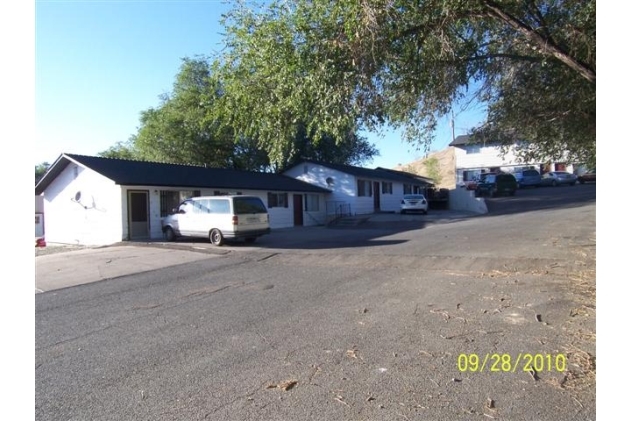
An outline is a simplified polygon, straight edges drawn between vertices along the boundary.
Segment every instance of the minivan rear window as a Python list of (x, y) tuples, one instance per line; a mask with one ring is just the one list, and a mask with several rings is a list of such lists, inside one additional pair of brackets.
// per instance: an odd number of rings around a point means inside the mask
[(263, 203), (259, 198), (253, 197), (248, 198), (244, 197), (240, 198), (234, 198), (234, 210), (235, 214), (244, 214), (263, 213), (267, 213), (267, 209)]

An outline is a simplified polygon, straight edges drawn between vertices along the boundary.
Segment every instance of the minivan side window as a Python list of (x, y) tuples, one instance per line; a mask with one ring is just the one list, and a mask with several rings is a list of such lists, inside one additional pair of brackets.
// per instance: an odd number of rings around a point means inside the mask
[(211, 213), (216, 214), (226, 214), (230, 213), (230, 204), (228, 200), (216, 199), (209, 199), (209, 206), (208, 206)]
[(240, 198), (233, 198), (234, 208), (234, 214), (240, 214), (267, 213), (267, 210), (261, 199), (254, 197), (245, 198), (244, 196)]
[(195, 208), (194, 203), (190, 200), (188, 200), (184, 202), (179, 206), (178, 211), (181, 212), (188, 214), (194, 213)]

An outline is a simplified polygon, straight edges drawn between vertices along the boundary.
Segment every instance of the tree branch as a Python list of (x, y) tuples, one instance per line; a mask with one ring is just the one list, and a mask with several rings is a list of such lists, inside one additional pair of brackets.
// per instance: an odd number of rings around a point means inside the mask
[(479, 55), (473, 56), (449, 62), (467, 62), (483, 60), (498, 58), (505, 58), (513, 60), (535, 62), (539, 62), (543, 61), (543, 58), (539, 56), (525, 56), (516, 54), (500, 53), (493, 53), (495, 54)]
[(495, 2), (491, 0), (485, 0), (484, 3), (488, 10), (488, 16), (494, 18), (506, 23), (520, 33), (531, 40), (538, 45), (542, 53), (553, 56), (577, 72), (591, 83), (595, 84), (596, 80), (596, 74), (594, 70), (586, 64), (571, 56), (551, 39), (540, 34), (532, 28), (506, 12)]

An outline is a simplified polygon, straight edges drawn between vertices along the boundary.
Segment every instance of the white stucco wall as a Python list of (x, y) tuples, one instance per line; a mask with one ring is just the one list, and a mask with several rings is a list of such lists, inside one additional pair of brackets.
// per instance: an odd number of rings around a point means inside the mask
[(471, 190), (467, 190), (463, 188), (457, 188), (449, 191), (449, 208), (452, 210), (456, 210), (469, 211), (481, 214), (485, 214), (489, 212), (484, 198), (480, 197), (475, 197), (475, 192)]
[[(497, 146), (467, 145), (467, 146), (455, 148), (456, 168), (496, 167), (515, 165), (524, 165), (518, 161), (513, 150), (509, 150), (506, 155), (502, 156), (498, 147)], [(479, 149), (479, 152), (472, 153), (472, 151)]]
[[(62, 172), (48, 187), (44, 192), (45, 234), (46, 241), (52, 243), (76, 244), (89, 245), (110, 244), (123, 240), (121, 235), (122, 229), (120, 215), (121, 204), (120, 195), (120, 188), (112, 181), (89, 169), (70, 163)], [(81, 192), (81, 197), (79, 201), (74, 200), (77, 192)]]
[[(362, 178), (320, 165), (312, 163), (306, 163), (295, 166), (284, 173), (284, 174), (311, 184), (330, 189), (333, 193), (325, 195), (325, 200), (329, 202), (333, 201), (350, 204), (352, 214), (370, 214), (375, 212), (374, 199), (374, 183), (379, 181), (380, 197), (380, 211), (392, 212), (396, 212), (400, 210), (400, 205), (403, 195), (403, 183), (395, 181), (376, 178)], [(357, 179), (369, 181), (373, 187), (372, 196), (357, 196)], [(383, 182), (392, 182), (392, 194), (382, 192), (382, 188)], [(327, 182), (328, 177), (334, 182), (331, 186)]]
[(43, 213), (44, 211), (44, 200), (43, 196), (39, 195), (40, 196), (35, 196), (35, 213)]
[[(325, 196), (325, 202), (339, 202), (351, 205), (351, 212), (356, 212), (356, 180), (354, 176), (323, 166), (311, 163), (306, 163), (295, 166), (284, 173), (286, 175), (298, 179), (307, 183), (332, 190), (333, 191)], [(326, 180), (330, 178), (334, 183), (330, 185)], [(326, 203), (324, 211), (326, 212)]]

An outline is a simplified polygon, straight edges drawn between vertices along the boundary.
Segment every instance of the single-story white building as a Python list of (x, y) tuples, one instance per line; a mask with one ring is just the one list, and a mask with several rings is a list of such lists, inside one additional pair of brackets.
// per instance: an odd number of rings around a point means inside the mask
[(45, 239), (50, 243), (105, 245), (127, 240), (162, 239), (161, 219), (172, 211), (183, 200), (188, 197), (233, 194), (255, 195), (261, 198), (268, 208), (271, 229), (304, 225), (317, 225), (326, 223), (326, 196), (331, 190), (284, 175), (225, 169), (67, 154), (62, 154), (52, 165), (35, 187), (35, 196), (43, 196), (45, 221)]
[(325, 188), (331, 191), (327, 196), (327, 215), (352, 214), (368, 214), (376, 212), (395, 212), (400, 210), (400, 204), (404, 194), (426, 194), (426, 190), (433, 185), (433, 180), (409, 173), (388, 169), (380, 168), (372, 169), (346, 165), (334, 164), (311, 161), (304, 161), (282, 173), (288, 176), (312, 185)]

